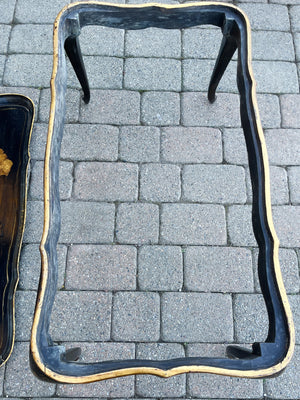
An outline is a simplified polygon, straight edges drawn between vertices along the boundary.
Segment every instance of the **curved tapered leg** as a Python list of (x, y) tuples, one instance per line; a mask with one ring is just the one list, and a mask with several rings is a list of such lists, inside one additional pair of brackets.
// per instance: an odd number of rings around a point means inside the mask
[(212, 104), (216, 99), (215, 93), (218, 85), (225, 71), (237, 48), (237, 43), (236, 38), (234, 34), (235, 28), (235, 22), (231, 20), (228, 20), (223, 30), (223, 37), (218, 55), (209, 85), (208, 92), (208, 99)]
[(84, 94), (83, 100), (87, 104), (90, 100), (90, 92), (88, 80), (83, 60), (80, 47), (78, 36), (69, 36), (65, 41), (64, 47), (67, 55), (73, 67), (77, 77), (82, 87)]

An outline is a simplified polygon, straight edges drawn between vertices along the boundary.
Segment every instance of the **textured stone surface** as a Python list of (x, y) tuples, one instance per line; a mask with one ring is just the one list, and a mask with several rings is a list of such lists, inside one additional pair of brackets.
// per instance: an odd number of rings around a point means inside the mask
[(298, 167), (292, 167), (288, 169), (289, 184), (290, 190), (290, 196), (292, 203), (300, 203), (300, 189), (299, 185), (300, 177), (300, 168)]
[(47, 25), (43, 24), (40, 25), (35, 23), (36, 24), (20, 24), (14, 26), (11, 32), (11, 36), (9, 48), (9, 51), (13, 53), (45, 54), (52, 54), (52, 31), (53, 29), (51, 24)]
[(29, 367), (29, 342), (19, 343), (21, 342), (15, 342), (14, 350), (7, 364), (6, 371), (6, 377), (4, 385), (4, 389), (7, 396), (19, 396), (26, 397), (30, 393), (31, 396), (41, 398), (39, 397), (53, 396), (55, 393), (55, 384), (39, 380), (31, 371)]
[(0, 25), (0, 34), (2, 39), (1, 40), (0, 49), (0, 53), (6, 53), (7, 51), (8, 46), (9, 38), (11, 31), (11, 27), (8, 25)]
[(68, 255), (65, 289), (70, 290), (134, 290), (136, 287), (136, 248), (132, 246), (114, 246), (92, 245), (75, 245), (70, 248)]
[(162, 135), (162, 156), (165, 161), (179, 163), (217, 163), (222, 161), (222, 143), (220, 130), (208, 128), (193, 128), (173, 127), (171, 128), (164, 128)]
[(300, 138), (299, 131), (295, 129), (276, 129), (274, 130), (267, 130), (265, 135), (266, 139), (266, 142), (270, 164), (285, 165), (294, 165), (300, 163), (300, 154), (298, 150), (300, 145)]
[(1, 4), (1, 11), (0, 22), (2, 23), (6, 23), (8, 24), (12, 22), (14, 12), (16, 1), (17, 0), (3, 0)]
[(300, 11), (300, 6), (294, 5), (296, 6), (292, 6), (290, 10), (291, 20), (291, 24), (292, 30), (296, 31), (300, 31)]
[(256, 78), (257, 84), (257, 93), (283, 93), (287, 92), (294, 93), (298, 93), (297, 86), (297, 70), (295, 65), (289, 62), (281, 62), (279, 61), (275, 63), (271, 61), (253, 61), (253, 70)]
[(281, 107), (282, 113), (282, 125), (283, 127), (292, 128), (300, 128), (300, 117), (298, 113), (298, 112), (300, 105), (300, 95), (282, 95), (280, 98)]
[(148, 125), (163, 126), (174, 125), (178, 125), (180, 118), (180, 99), (179, 94), (171, 92), (147, 92), (142, 95), (141, 110), (141, 119), (144, 124)]
[(140, 108), (139, 105), (140, 97), (139, 93), (133, 91), (103, 90), (91, 90), (91, 97), (92, 101), (87, 105), (83, 104), (81, 108), (80, 122), (87, 123), (94, 123), (109, 124), (122, 125), (135, 124), (139, 123)]
[(125, 55), (131, 57), (160, 57), (179, 58), (181, 55), (181, 38), (179, 30), (165, 30), (157, 28), (150, 28), (143, 30), (127, 31), (125, 42)]
[(156, 90), (181, 91), (181, 66), (179, 61), (172, 59), (161, 59), (129, 58), (125, 62), (124, 81), (125, 88), (139, 90)]
[(119, 292), (114, 297), (112, 316), (112, 336), (115, 341), (135, 341), (139, 342), (150, 341), (156, 341), (159, 339), (160, 329), (160, 299), (158, 293), (151, 293)]
[[(68, 123), (73, 123), (78, 121), (79, 116), (79, 112), (80, 92), (75, 89), (68, 88), (66, 94), (66, 99), (65, 122)], [(43, 89), (41, 92), (39, 111), (39, 121), (48, 123), (49, 119), (50, 104), (51, 100), (50, 89)], [(49, 86), (48, 84), (45, 86)]]
[(189, 244), (196, 245), (207, 244), (211, 245), (226, 244), (225, 214), (224, 207), (217, 205), (183, 204), (165, 204), (162, 209), (161, 222), (161, 236), (164, 243), (173, 244)]
[(122, 161), (135, 162), (154, 162), (159, 160), (160, 138), (160, 134), (159, 129), (154, 127), (134, 126), (129, 126), (127, 127), (122, 127), (120, 130), (120, 157)]
[(111, 312), (112, 302), (112, 297), (111, 293), (82, 291), (83, 292), (67, 291), (59, 291), (56, 296), (51, 317), (50, 332), (54, 340), (64, 341), (107, 341), (110, 337)]
[(142, 246), (139, 251), (138, 256), (138, 282), (140, 290), (155, 290), (160, 291), (175, 290), (181, 290), (183, 283), (183, 260), (182, 251), (179, 246)]
[(179, 200), (181, 192), (180, 168), (178, 166), (165, 164), (146, 164), (141, 168), (140, 177), (140, 194), (141, 198), (147, 201), (160, 202), (170, 202), (174, 201)]
[(116, 226), (116, 232), (117, 240), (121, 243), (139, 244), (146, 243), (157, 243), (158, 239), (159, 223), (159, 213), (158, 206), (153, 204), (131, 203), (126, 204), (121, 204), (118, 208)]
[(240, 121), (238, 99), (238, 95), (234, 94), (230, 94), (218, 93), (218, 98), (214, 104), (209, 103), (204, 93), (190, 92), (182, 94), (182, 123), (186, 126), (209, 126), (219, 127), (223, 126), (228, 127), (235, 127), (240, 126)]
[(242, 4), (242, 8), (245, 12), (249, 18), (252, 29), (255, 30), (289, 31), (290, 27), (288, 11), (287, 7), (281, 5), (253, 4)]
[[(51, 74), (52, 64), (52, 58), (50, 55), (28, 54), (13, 54), (8, 56), (5, 68), (3, 80), (3, 84), (10, 86), (31, 86), (36, 88), (41, 86), (45, 87), (49, 87)], [(23, 68), (18, 68), (21, 64)]]
[[(186, 389), (186, 376), (183, 374), (167, 379), (163, 379), (154, 376), (144, 375), (137, 376), (136, 387), (136, 391), (138, 395), (146, 397), (155, 397), (164, 396), (168, 397), (172, 396), (176, 397), (185, 395)], [(160, 343), (153, 343), (151, 344), (139, 344), (137, 348), (137, 358), (144, 359), (150, 359), (154, 360), (157, 359), (162, 360), (172, 358), (180, 358), (185, 357), (184, 347), (180, 344)]]
[(118, 129), (115, 127), (107, 125), (102, 125), (66, 124), (64, 128), (64, 133), (61, 148), (61, 158), (65, 159), (80, 160), (87, 160), (92, 161), (96, 160), (103, 161), (115, 161), (118, 156)]
[(122, 57), (124, 52), (124, 31), (121, 29), (112, 28), (101, 26), (87, 26), (82, 29), (80, 36), (80, 43), (82, 54), (87, 55), (96, 55), (113, 56)]
[(191, 166), (185, 166), (183, 170), (183, 198), (189, 201), (197, 201), (207, 203), (227, 204), (230, 203), (244, 203), (246, 200), (245, 173), (242, 167), (226, 165), (195, 165)]
[(236, 246), (255, 246), (257, 245), (256, 241), (254, 237), (252, 225), (251, 211), (252, 207), (248, 206), (233, 205), (229, 207), (227, 216), (228, 230), (229, 237), (230, 243)]
[(281, 245), (285, 247), (300, 247), (300, 207), (294, 206), (277, 206), (273, 208), (273, 213), (275, 228), (277, 232)]
[(137, 199), (138, 191), (138, 170), (137, 166), (133, 164), (117, 163), (82, 162), (76, 165), (75, 173), (74, 196), (79, 199), (84, 200), (113, 201), (133, 201)]
[[(205, 293), (164, 293), (162, 297), (162, 337), (164, 341), (179, 342), (190, 342), (231, 341), (233, 333), (232, 308), (230, 295), (225, 294)], [(216, 323), (222, 318), (222, 324)]]
[(68, 202), (61, 202), (61, 228), (60, 241), (63, 243), (99, 243), (99, 241), (106, 243), (111, 243), (113, 239), (114, 219), (115, 209), (114, 204), (89, 202)]
[(186, 288), (190, 291), (219, 292), (253, 292), (253, 286), (252, 259), (250, 250), (241, 248), (219, 247), (207, 247), (199, 246), (197, 247), (188, 247), (184, 253), (185, 267), (184, 283)]

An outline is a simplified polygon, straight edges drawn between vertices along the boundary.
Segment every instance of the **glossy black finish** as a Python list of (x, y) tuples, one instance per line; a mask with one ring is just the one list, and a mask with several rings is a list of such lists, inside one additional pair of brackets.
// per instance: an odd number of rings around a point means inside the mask
[(6, 361), (12, 350), (14, 339), (14, 297), (19, 275), (18, 268), (19, 257), (23, 234), (25, 221), (27, 171), (29, 160), (29, 143), (34, 113), (33, 103), (25, 96), (8, 94), (0, 96), (0, 190), (0, 297), (1, 301), (0, 324), (0, 365)]
[[(55, 93), (51, 109), (55, 116), (53, 123), (49, 125), (48, 144), (52, 148), (49, 160), (45, 164), (46, 171), (49, 171), (49, 186), (44, 188), (49, 197), (49, 226), (45, 227), (41, 248), (43, 257), (44, 275), (41, 279), (31, 346), (34, 369), (42, 378), (46, 375), (54, 380), (73, 382), (72, 377), (82, 377), (82, 381), (105, 379), (111, 371), (114, 377), (133, 373), (151, 373), (163, 376), (171, 376), (162, 372), (180, 368), (179, 373), (193, 371), (228, 374), (234, 376), (256, 377), (269, 376), (278, 372), (292, 352), (293, 346), (293, 325), (282, 283), (278, 278), (276, 239), (270, 215), (271, 204), (267, 192), (267, 162), (258, 113), (256, 107), (254, 85), (249, 63), (249, 38), (250, 32), (244, 15), (237, 8), (219, 3), (199, 3), (183, 7), (167, 7), (156, 5), (126, 7), (85, 2), (71, 6), (60, 15), (55, 25), (58, 37), (57, 62), (53, 82)], [(93, 24), (123, 29), (143, 29), (149, 27), (158, 27), (166, 29), (178, 29), (207, 24), (214, 25), (222, 29), (224, 37), (208, 91), (208, 99), (214, 101), (216, 88), (234, 52), (238, 50), (237, 80), (240, 97), (240, 109), (242, 125), (247, 146), (253, 193), (253, 229), (259, 248), (258, 267), (260, 282), (269, 315), (269, 333), (264, 343), (254, 343), (251, 351), (229, 345), (227, 352), (231, 358), (220, 358), (196, 357), (158, 361), (142, 360), (133, 360), (111, 361), (88, 364), (68, 361), (78, 355), (78, 351), (66, 355), (64, 346), (54, 346), (48, 333), (51, 310), (56, 290), (57, 268), (56, 244), (58, 240), (60, 227), (60, 213), (58, 189), (59, 150), (63, 132), (66, 84), (65, 47), (71, 60), (83, 89), (86, 103), (89, 99), (88, 83), (77, 38), (82, 27)]]

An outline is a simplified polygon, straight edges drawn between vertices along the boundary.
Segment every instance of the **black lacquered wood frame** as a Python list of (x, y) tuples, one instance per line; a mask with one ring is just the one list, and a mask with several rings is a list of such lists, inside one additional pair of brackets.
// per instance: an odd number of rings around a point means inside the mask
[[(44, 186), (45, 222), (41, 244), (42, 270), (31, 338), (31, 355), (32, 367), (39, 376), (56, 381), (70, 383), (83, 383), (132, 374), (152, 374), (165, 377), (188, 372), (203, 372), (234, 376), (255, 378), (275, 375), (284, 369), (292, 357), (295, 339), (292, 317), (282, 280), (278, 259), (278, 248), (279, 244), (272, 221), (270, 195), (268, 159), (256, 101), (255, 84), (251, 67), (251, 43), (249, 22), (245, 14), (235, 6), (213, 2), (193, 3), (185, 5), (111, 5), (90, 1), (72, 4), (64, 8), (57, 18), (54, 25), (54, 61), (51, 88), (52, 95), (44, 175)], [(208, 90), (209, 101), (214, 101), (216, 88), (234, 52), (238, 51), (237, 83), (240, 96), (240, 108), (241, 120), (247, 146), (253, 193), (252, 223), (255, 237), (259, 247), (258, 268), (259, 278), (269, 317), (269, 329), (267, 339), (262, 343), (253, 343), (251, 351), (235, 346), (228, 346), (227, 350), (228, 358), (191, 357), (160, 361), (144, 360), (118, 360), (86, 364), (74, 361), (80, 355), (77, 349), (65, 351), (64, 347), (53, 344), (48, 332), (51, 312), (56, 290), (57, 268), (56, 248), (60, 227), (60, 208), (58, 186), (60, 145), (63, 133), (66, 85), (67, 81), (65, 51), (70, 59), (83, 89), (85, 103), (90, 100), (89, 86), (80, 50), (78, 38), (81, 28), (87, 25), (100, 25), (122, 29), (143, 29), (149, 27), (157, 27), (167, 29), (180, 29), (208, 24), (221, 28), (224, 36)]]
[(16, 94), (1, 94), (0, 99), (0, 219), (0, 297), (1, 301), (0, 324), (0, 365), (5, 364), (13, 349), (15, 333), (15, 293), (19, 277), (19, 259), (25, 223), (27, 191), (27, 174), (29, 162), (29, 146), (34, 118), (34, 106), (31, 100), (24, 96)]

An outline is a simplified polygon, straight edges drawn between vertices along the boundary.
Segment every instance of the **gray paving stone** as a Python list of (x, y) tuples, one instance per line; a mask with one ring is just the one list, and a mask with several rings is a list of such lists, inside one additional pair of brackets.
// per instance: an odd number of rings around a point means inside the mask
[(120, 127), (120, 159), (124, 161), (135, 162), (154, 162), (159, 161), (160, 141), (160, 134), (159, 129), (154, 127), (134, 126), (130, 126), (126, 127)]
[(26, 221), (23, 239), (23, 243), (40, 243), (42, 235), (43, 227), (44, 214), (43, 203), (42, 201), (27, 201), (26, 214)]
[(168, 162), (189, 163), (215, 163), (222, 162), (222, 140), (220, 131), (216, 129), (195, 127), (195, 128), (174, 127), (170, 128), (164, 128), (162, 135), (162, 156), (164, 160)]
[(274, 379), (270, 379), (266, 380), (265, 385), (265, 391), (267, 395), (273, 398), (282, 399), (292, 399), (296, 398), (300, 396), (300, 387), (298, 384), (300, 377), (300, 346), (296, 346), (295, 349), (294, 355), (290, 363), (282, 374)]
[(296, 60), (299, 61), (300, 61), (300, 33), (295, 33), (294, 36), (295, 49), (296, 55)]
[(16, 341), (30, 341), (31, 330), (34, 311), (36, 299), (36, 291), (21, 291), (17, 290), (15, 298), (15, 337)]
[(138, 195), (138, 166), (134, 164), (117, 163), (81, 162), (76, 165), (75, 172), (74, 196), (81, 200), (114, 201), (133, 201), (137, 199)]
[(89, 105), (81, 105), (81, 109), (80, 122), (87, 123), (96, 123), (120, 125), (138, 124), (140, 116), (140, 97), (139, 93), (131, 91), (105, 90), (91, 90), (91, 101)]
[[(286, 6), (274, 4), (250, 4), (240, 3), (239, 5), (246, 13), (250, 21), (251, 26), (252, 30), (269, 30), (288, 31), (290, 30), (290, 26), (288, 10)], [(276, 23), (273, 22), (276, 21)]]
[(262, 127), (265, 128), (279, 128), (281, 125), (281, 115), (280, 110), (279, 99), (277, 95), (267, 94), (258, 94), (257, 99)]
[(296, 344), (300, 344), (300, 297), (299, 293), (297, 294), (289, 295), (289, 302), (291, 309), (293, 317), (294, 324), (295, 328)]
[[(297, 255), (293, 249), (287, 249), (279, 248), (279, 260), (285, 289), (287, 293), (298, 293), (300, 288), (299, 273), (298, 262)], [(258, 278), (257, 268), (258, 250), (255, 250), (254, 255), (254, 276), (255, 288), (260, 294), (261, 290)]]
[[(66, 103), (65, 101), (66, 106), (65, 115), (65, 123), (77, 122), (79, 117), (79, 110), (80, 94), (79, 90), (73, 89), (68, 88), (66, 94)], [(39, 112), (39, 122), (44, 122), (48, 123), (49, 119), (49, 115), (50, 107), (51, 100), (50, 89), (42, 89), (41, 94)]]
[(183, 264), (182, 251), (179, 246), (144, 246), (139, 249), (138, 256), (138, 283), (141, 290), (165, 291), (170, 290), (181, 290), (183, 283)]
[(44, 159), (45, 151), (47, 136), (47, 131), (48, 127), (47, 124), (35, 123), (33, 127), (32, 136), (31, 134), (30, 151), (31, 159), (36, 160), (42, 160)]
[[(136, 385), (136, 392), (138, 396), (155, 397), (169, 397), (173, 396), (176, 397), (185, 395), (186, 389), (186, 377), (184, 373), (167, 379), (162, 379), (158, 377), (148, 375), (141, 375), (137, 376)], [(158, 359), (163, 360), (173, 358), (181, 358), (185, 356), (184, 349), (182, 345), (174, 343), (152, 343), (150, 344), (139, 344), (137, 347), (137, 358), (144, 359)]]
[(243, 206), (239, 205), (233, 205), (228, 208), (227, 220), (228, 226), (228, 232), (230, 243), (235, 246), (256, 246), (257, 244), (253, 233), (251, 211), (253, 207), (246, 205)]
[(243, 132), (242, 128), (235, 128), (231, 129), (224, 129), (223, 134), (224, 156), (224, 160), (229, 163), (233, 164), (248, 165), (248, 160), (247, 149)]
[(291, 26), (293, 31), (300, 31), (300, 5), (295, 5), (290, 7), (290, 8)]
[(111, 56), (122, 57), (124, 52), (124, 29), (111, 28), (102, 26), (87, 26), (82, 29), (80, 36), (80, 45), (83, 55), (96, 55)]
[(3, 81), (4, 84), (10, 86), (30, 86), (38, 88), (39, 87), (49, 87), (52, 67), (52, 56), (48, 55), (32, 54), (13, 54), (9, 55), (6, 63)]
[(68, 260), (66, 274), (66, 281), (65, 288), (68, 290), (135, 290), (136, 286), (136, 248), (133, 246), (114, 246), (92, 245), (73, 245), (68, 252)]
[(1, 53), (5, 54), (7, 51), (11, 28), (9, 25), (0, 25), (0, 32), (1, 38), (0, 49), (0, 53)]
[(193, 201), (205, 203), (215, 203), (219, 204), (238, 203), (246, 203), (245, 171), (243, 167), (228, 165), (189, 165), (184, 167), (182, 176), (183, 182), (183, 198), (188, 201)]
[(19, 24), (14, 26), (11, 32), (11, 36), (9, 46), (9, 53), (18, 53), (41, 54), (53, 54), (53, 46), (52, 39), (53, 33), (53, 28), (52, 24)]
[(119, 205), (117, 213), (116, 224), (116, 233), (117, 239), (120, 243), (137, 244), (148, 244), (157, 243), (159, 230), (159, 210), (158, 205), (141, 203), (124, 203)]
[[(116, 378), (89, 384), (59, 384), (57, 388), (57, 395), (61, 398), (70, 397), (72, 398), (76, 397), (85, 398), (89, 397), (98, 399), (103, 398), (112, 398), (117, 397), (121, 399), (124, 395), (126, 399), (134, 396), (134, 385), (135, 383), (134, 376), (129, 376), (127, 377)], [(108, 360), (113, 360), (132, 359), (135, 355), (135, 345), (132, 343), (103, 343), (99, 342), (89, 343), (84, 343), (71, 343), (66, 345), (67, 348), (80, 347), (82, 351), (81, 361), (86, 363), (103, 361)]]
[(61, 204), (61, 227), (60, 242), (65, 243), (109, 243), (113, 241), (115, 207), (113, 204), (89, 202), (79, 202), (63, 201)]
[[(183, 90), (190, 91), (206, 91), (209, 86), (211, 76), (211, 72), (214, 70), (215, 60), (189, 59), (187, 60), (183, 60), (182, 64), (183, 72)], [(236, 76), (237, 62), (231, 62), (225, 72), (220, 82), (218, 87), (217, 92), (238, 92), (236, 81)]]
[[(187, 381), (187, 387), (188, 395), (192, 397), (207, 398), (218, 398), (235, 399), (239, 398), (244, 399), (253, 399), (262, 398), (263, 394), (263, 379), (244, 379), (206, 374), (189, 374)], [(224, 357), (225, 352), (224, 345), (202, 344), (193, 344), (188, 346), (188, 354), (190, 357), (195, 356), (214, 356), (215, 354)]]
[(252, 31), (252, 56), (254, 60), (264, 60), (287, 61), (294, 61), (295, 57), (294, 51), (293, 40), (291, 33), (282, 32), (278, 32), (274, 31)]
[[(39, 245), (35, 244), (29, 244), (24, 246), (21, 252), (19, 268), (20, 268), (19, 288), (27, 290), (37, 290), (38, 288), (40, 273), (41, 258), (39, 250)], [(57, 288), (59, 289), (64, 286), (64, 278), (66, 266), (67, 247), (63, 245), (57, 245), (58, 267), (58, 277)]]
[[(5, 65), (6, 57), (3, 55), (4, 56), (0, 55), (0, 73), (1, 77), (3, 76), (4, 69)], [(3, 79), (1, 78), (0, 81), (2, 84)]]
[(273, 206), (273, 215), (275, 227), (278, 236), (280, 241), (281, 245), (285, 247), (300, 247), (300, 206)]
[(219, 292), (253, 292), (252, 256), (249, 250), (241, 248), (217, 247), (202, 247), (188, 247), (184, 254), (185, 265), (184, 274), (184, 280), (185, 288), (190, 291)]
[(181, 54), (181, 35), (179, 30), (167, 30), (156, 28), (147, 28), (147, 29), (132, 31), (127, 31), (125, 39), (125, 55), (131, 57), (151, 57), (174, 58), (180, 58)]
[(1, 4), (1, 8), (0, 23), (7, 23), (7, 24), (11, 23), (13, 19), (16, 0), (3, 0)]
[(10, 358), (7, 363), (5, 380), (4, 385), (5, 394), (12, 397), (16, 396), (25, 397), (31, 396), (33, 397), (37, 396), (39, 398), (53, 396), (55, 393), (56, 384), (52, 383), (46, 382), (39, 379), (32, 373), (29, 367), (29, 343), (27, 342), (22, 343), (16, 342), (14, 346), (14, 350)]
[[(59, 169), (60, 179), (60, 184), (59, 182), (60, 190), (60, 199), (65, 200), (71, 197), (73, 181), (73, 163), (71, 162), (60, 161)], [(34, 165), (31, 171), (31, 177), (29, 194), (31, 199), (36, 200), (43, 200), (43, 181), (44, 161), (37, 161)]]
[[(231, 341), (233, 337), (232, 304), (230, 295), (213, 293), (174, 293), (163, 293), (162, 298), (162, 337), (164, 341), (177, 342), (218, 342)], [(217, 323), (221, 318), (222, 324)]]
[(147, 92), (143, 93), (141, 101), (141, 119), (144, 124), (149, 125), (163, 126), (174, 125), (178, 125), (180, 120), (180, 98), (178, 93), (168, 92)]
[(186, 126), (195, 126), (236, 127), (240, 127), (239, 104), (238, 94), (219, 93), (216, 102), (212, 105), (208, 101), (205, 93), (188, 92), (182, 94), (182, 124)]
[(242, 343), (250, 343), (254, 342), (265, 341), (268, 333), (268, 320), (266, 308), (262, 295), (254, 294), (236, 294), (233, 304), (235, 327), (235, 332), (236, 340)]
[(143, 200), (157, 202), (170, 202), (179, 200), (181, 192), (181, 182), (180, 175), (181, 171), (179, 167), (175, 165), (163, 164), (146, 164), (141, 167), (140, 176), (140, 196)]
[(161, 236), (163, 243), (176, 244), (180, 244), (201, 245), (205, 244), (212, 245), (218, 245), (225, 244), (226, 242), (225, 212), (223, 206), (218, 205), (184, 204), (166, 204), (162, 206), (161, 225)]
[[(88, 77), (90, 88), (113, 89), (122, 89), (123, 73), (123, 59), (114, 57), (92, 56), (85, 56), (84, 60), (86, 71)], [(68, 61), (68, 86), (80, 88), (80, 85), (73, 68)]]
[(266, 143), (270, 164), (283, 165), (296, 165), (300, 163), (300, 152), (298, 151), (300, 144), (300, 131), (296, 129), (275, 129), (273, 130), (267, 130), (265, 133)]
[[(31, 5), (29, 8), (27, 0), (18, 0), (16, 8), (15, 20), (21, 23), (37, 23), (35, 22), (44, 23), (53, 23), (59, 11), (67, 4), (71, 2), (68, 0), (54, 0), (50, 3), (46, 0), (31, 0)], [(44, 11), (47, 10), (47, 12)]]
[(118, 138), (119, 132), (118, 128), (109, 125), (75, 124), (64, 125), (64, 133), (61, 148), (61, 158), (65, 159), (80, 160), (86, 160), (90, 161), (94, 160), (105, 161), (113, 161), (117, 160), (118, 154)]
[(293, 63), (289, 62), (277, 61), (276, 62), (270, 61), (253, 61), (253, 68), (254, 74), (257, 84), (257, 93), (298, 93), (298, 82), (297, 71), (296, 67)]
[(292, 128), (300, 128), (300, 118), (299, 114), (300, 102), (300, 95), (294, 95), (290, 94), (292, 95), (282, 95), (280, 98), (281, 107), (282, 115), (282, 125), (283, 127)]
[(114, 295), (112, 318), (112, 336), (115, 341), (136, 341), (140, 342), (149, 341), (158, 341), (160, 334), (160, 301), (159, 294), (148, 292), (149, 293), (141, 292), (119, 292)]
[(124, 87), (128, 89), (141, 90), (156, 90), (179, 91), (181, 90), (181, 64), (179, 60), (169, 59), (129, 58), (125, 60), (124, 81)]
[(216, 60), (219, 50), (222, 38), (222, 33), (220, 29), (212, 28), (207, 29), (199, 28), (191, 28), (183, 30), (182, 43), (183, 58), (194, 58), (209, 59)]
[(112, 302), (112, 297), (111, 293), (82, 291), (59, 291), (56, 295), (52, 313), (50, 327), (49, 331), (54, 341), (88, 341), (106, 341), (110, 339), (111, 312)]
[(300, 179), (300, 167), (290, 167), (288, 170), (289, 185), (291, 202), (294, 203), (300, 203), (300, 189), (299, 185)]
[(272, 204), (276, 205), (283, 204), (287, 204), (289, 201), (288, 185), (287, 178), (287, 174), (285, 169), (280, 167), (272, 166), (270, 168), (270, 176), (271, 196), (271, 200)]

